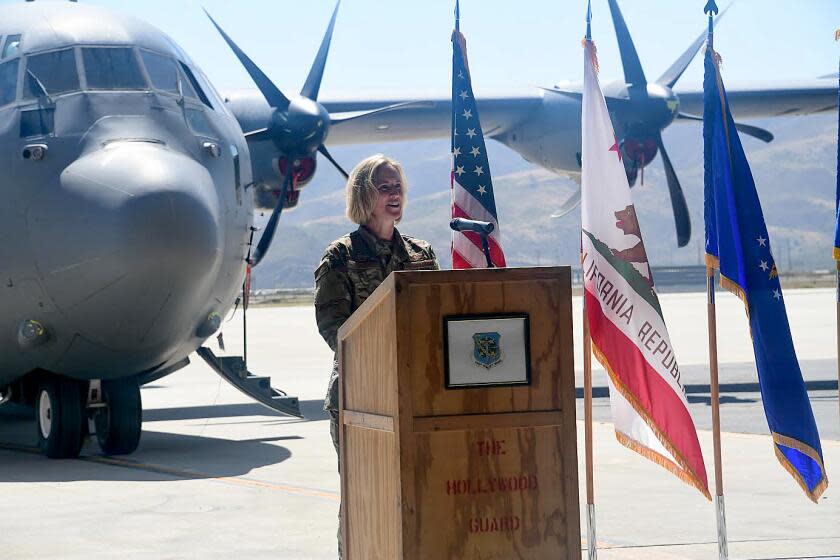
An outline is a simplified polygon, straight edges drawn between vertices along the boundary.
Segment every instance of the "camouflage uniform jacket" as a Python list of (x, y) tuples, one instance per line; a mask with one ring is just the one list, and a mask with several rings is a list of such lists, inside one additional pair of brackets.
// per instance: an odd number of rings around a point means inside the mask
[[(337, 350), (337, 331), (356, 309), (364, 302), (393, 270), (438, 270), (439, 266), (431, 245), (425, 241), (402, 235), (395, 229), (392, 241), (381, 241), (365, 227), (361, 226), (355, 231), (338, 239), (328, 247), (315, 273), (315, 304), (317, 325), (320, 333), (333, 351)], [(324, 407), (328, 410), (338, 410), (338, 382), (337, 364), (335, 364), (330, 380)]]

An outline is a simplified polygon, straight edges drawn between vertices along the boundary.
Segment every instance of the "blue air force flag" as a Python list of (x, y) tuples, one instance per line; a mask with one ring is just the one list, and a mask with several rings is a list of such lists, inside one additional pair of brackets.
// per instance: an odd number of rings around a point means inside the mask
[[(836, 205), (835, 208), (835, 230), (833, 256), (835, 260), (840, 261), (840, 111), (838, 111), (838, 144), (837, 167)], [(840, 107), (840, 71), (838, 71), (838, 104)], [(840, 40), (840, 29), (835, 34), (838, 40)]]
[(721, 285), (743, 300), (749, 320), (763, 404), (778, 460), (799, 484), (811, 500), (816, 502), (828, 484), (818, 432), (793, 345), (780, 282), (755, 184), (729, 109), (728, 101), (720, 74), (717, 54), (709, 47), (705, 56), (704, 109), (705, 219), (707, 264), (719, 268)]

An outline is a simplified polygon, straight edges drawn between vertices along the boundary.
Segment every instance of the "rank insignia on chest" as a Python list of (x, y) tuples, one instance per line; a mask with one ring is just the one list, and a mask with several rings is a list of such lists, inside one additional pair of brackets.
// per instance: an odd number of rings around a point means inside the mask
[(474, 348), (473, 353), (473, 357), (475, 364), (483, 367), (489, 369), (502, 362), (502, 355), (500, 343), (501, 335), (497, 332), (473, 333)]

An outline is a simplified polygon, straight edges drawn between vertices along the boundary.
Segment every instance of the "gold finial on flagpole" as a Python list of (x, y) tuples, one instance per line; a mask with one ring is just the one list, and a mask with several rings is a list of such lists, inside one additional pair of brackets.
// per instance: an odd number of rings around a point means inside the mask
[(840, 41), (840, 28), (839, 28), (835, 31), (834, 38), (835, 36), (835, 41)]

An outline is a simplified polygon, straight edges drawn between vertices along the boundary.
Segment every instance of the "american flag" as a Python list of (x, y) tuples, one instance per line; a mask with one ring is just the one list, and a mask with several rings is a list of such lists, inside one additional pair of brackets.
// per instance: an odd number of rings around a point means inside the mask
[[(493, 264), (498, 267), (506, 267), (504, 254), (501, 247), (500, 232), (488, 158), (476, 103), (473, 94), (466, 54), (465, 40), (459, 29), (459, 16), (456, 2), (456, 26), (452, 38), (453, 48), (452, 101), (452, 170), (451, 174), (452, 218), (463, 218), (494, 223), (495, 227), (488, 239)], [(479, 235), (473, 232), (453, 232), (452, 243), (452, 260), (454, 269), (481, 268), (487, 267)]]

